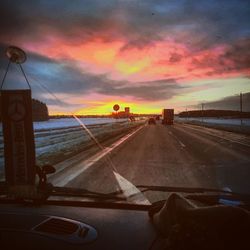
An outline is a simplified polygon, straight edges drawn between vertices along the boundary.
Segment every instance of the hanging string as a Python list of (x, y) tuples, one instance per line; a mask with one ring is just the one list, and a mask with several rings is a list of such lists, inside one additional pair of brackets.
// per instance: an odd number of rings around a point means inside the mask
[(25, 73), (21, 64), (19, 64), (21, 71), (22, 72), (27, 83), (29, 87), (30, 90), (31, 88), (30, 84), (27, 78)]
[[(2, 78), (1, 86), (0, 90), (2, 90), (7, 74), (8, 73), (11, 61), (9, 59), (7, 66), (3, 79)], [(22, 73), (25, 79), (27, 84), (28, 84), (30, 90), (31, 88), (31, 86), (29, 82), (25, 73), (21, 64), (18, 64), (20, 67)]]
[(39, 81), (33, 76), (30, 75), (29, 78), (33, 80), (38, 83), (38, 86), (42, 89), (49, 93), (57, 102), (59, 105), (64, 105), (64, 103), (51, 91), (43, 84)]
[(4, 83), (6, 77), (8, 72), (11, 61), (9, 59), (8, 63), (5, 73), (3, 79), (1, 83), (1, 87), (0, 90), (2, 90)]

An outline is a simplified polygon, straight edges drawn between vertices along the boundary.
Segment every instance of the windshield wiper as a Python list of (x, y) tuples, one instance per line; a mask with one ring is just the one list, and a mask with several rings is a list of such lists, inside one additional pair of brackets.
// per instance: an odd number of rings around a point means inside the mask
[[(145, 185), (136, 185), (136, 189), (137, 187), (140, 191), (142, 193), (150, 191), (167, 192), (173, 192), (186, 193), (191, 194), (191, 193), (195, 194), (206, 193), (213, 193), (220, 194), (229, 195), (237, 197), (243, 197), (243, 194), (238, 193), (230, 191), (218, 189), (211, 188), (191, 187), (183, 187), (165, 186)], [(120, 191), (116, 191), (116, 192), (109, 193), (109, 195), (116, 195), (120, 193)], [(133, 193), (133, 194), (127, 197), (128, 198), (132, 197), (137, 195), (139, 193)], [(250, 195), (246, 195), (246, 197), (250, 197)]]
[(65, 187), (53, 187), (52, 191), (50, 195), (53, 196), (60, 196), (77, 197), (81, 197), (94, 199), (103, 200), (109, 200), (122, 201), (127, 200), (126, 197), (119, 196), (117, 192), (117, 194), (113, 193), (102, 193), (98, 192), (90, 191), (86, 189), (77, 188)]
[[(250, 208), (250, 195), (248, 194), (237, 193), (235, 192), (225, 190), (209, 188), (203, 188), (197, 187), (199, 188), (191, 187), (183, 187), (161, 186), (152, 186), (142, 185), (138, 185), (135, 187), (139, 188), (142, 193), (144, 192), (151, 191), (170, 192), (189, 193), (184, 196), (184, 197), (188, 199), (190, 199), (204, 203), (208, 205), (224, 204), (225, 205), (238, 206), (246, 208)], [(165, 200), (161, 200), (154, 203), (151, 205), (160, 205), (161, 203), (165, 203)]]
[[(205, 193), (204, 195), (208, 196), (208, 193), (212, 194), (214, 198), (216, 194), (218, 197), (222, 195), (227, 195), (231, 197), (232, 198), (246, 200), (250, 200), (250, 195), (246, 194), (243, 194), (225, 190), (211, 188), (191, 187), (181, 187), (165, 186), (145, 185), (136, 185), (136, 187), (141, 191), (139, 192), (144, 193), (149, 191), (168, 192), (186, 193), (195, 195)], [(131, 195), (126, 198), (130, 198), (137, 195), (137, 193), (135, 193)], [(110, 193), (110, 194), (114, 195), (119, 193), (117, 192), (112, 192), (114, 193)]]
[[(46, 198), (50, 198), (50, 200), (53, 196), (74, 197), (87, 198), (102, 201), (126, 201), (127, 199), (126, 197), (122, 196), (121, 192), (107, 194), (105, 193), (96, 192), (85, 189), (66, 187), (55, 187), (51, 185), (48, 189), (41, 189), (37, 188), (38, 193), (42, 193), (44, 191), (46, 192), (44, 197), (47, 197), (42, 199), (37, 198), (39, 199), (34, 198), (34, 200), (38, 200), (42, 201), (48, 199)], [(4, 182), (0, 182), (0, 195), (4, 196), (6, 196), (1, 198), (4, 199), (13, 199), (17, 198), (18, 200), (22, 199), (22, 194), (15, 196), (15, 193), (14, 195), (9, 193), (9, 189), (6, 183)], [(28, 199), (30, 198), (24, 196), (23, 199)]]
[(136, 187), (140, 189), (141, 192), (153, 191), (170, 192), (174, 192), (193, 193), (204, 193), (211, 192), (229, 194), (238, 194), (231, 191), (229, 191), (218, 189), (209, 188), (191, 187), (182, 187), (164, 186), (145, 185), (137, 185)]

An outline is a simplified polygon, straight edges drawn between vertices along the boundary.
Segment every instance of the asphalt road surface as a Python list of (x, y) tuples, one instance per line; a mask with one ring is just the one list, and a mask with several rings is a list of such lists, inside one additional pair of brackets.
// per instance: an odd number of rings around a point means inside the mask
[[(117, 179), (113, 172), (117, 172), (127, 180), (135, 185), (150, 185), (173, 186), (195, 187), (228, 188), (236, 192), (250, 192), (250, 137), (248, 136), (198, 126), (183, 124), (175, 124), (172, 126), (164, 126), (159, 123), (156, 125), (145, 125), (133, 133), (106, 148), (102, 153), (98, 152), (88, 159), (79, 159), (72, 165), (64, 169), (57, 176), (54, 180), (54, 184), (88, 189), (103, 192), (110, 192), (116, 190), (118, 186)], [(155, 196), (155, 194), (149, 194)]]

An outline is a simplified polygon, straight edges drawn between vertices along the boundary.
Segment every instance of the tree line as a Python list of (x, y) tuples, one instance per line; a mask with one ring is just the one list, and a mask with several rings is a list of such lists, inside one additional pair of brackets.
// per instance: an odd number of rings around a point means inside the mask
[(218, 118), (222, 117), (229, 118), (250, 118), (250, 112), (245, 112), (229, 110), (218, 110), (211, 109), (207, 110), (196, 110), (184, 111), (179, 113), (179, 117), (214, 117)]
[[(49, 119), (49, 115), (47, 105), (44, 103), (38, 100), (34, 99), (32, 99), (32, 113), (33, 121), (45, 121)], [(1, 108), (2, 110), (1, 103), (1, 95), (0, 97), (0, 121), (2, 120), (1, 117)]]

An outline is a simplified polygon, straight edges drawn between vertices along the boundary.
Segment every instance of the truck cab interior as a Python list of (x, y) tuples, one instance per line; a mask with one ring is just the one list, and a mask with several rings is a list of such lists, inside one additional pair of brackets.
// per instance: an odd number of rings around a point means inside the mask
[[(245, 250), (250, 249), (250, 105), (250, 64), (250, 1), (244, 0), (197, 1), (187, 0), (102, 0), (70, 1), (26, 0), (18, 1), (0, 0), (0, 76), (2, 80), (0, 90), (0, 250), (13, 249), (103, 250)], [(205, 118), (204, 109), (210, 109)]]

